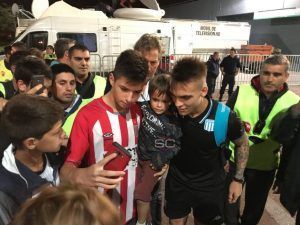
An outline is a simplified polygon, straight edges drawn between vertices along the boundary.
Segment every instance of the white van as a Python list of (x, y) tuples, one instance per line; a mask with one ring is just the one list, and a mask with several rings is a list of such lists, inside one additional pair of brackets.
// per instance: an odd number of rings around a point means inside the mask
[[(69, 38), (74, 39), (88, 47), (92, 55), (93, 71), (103, 71), (111, 69), (104, 58), (114, 57), (124, 50), (129, 48), (133, 48), (135, 42), (145, 33), (157, 34), (161, 42), (164, 55), (177, 54), (190, 54), (200, 52), (204, 49), (208, 52), (213, 52), (214, 50), (227, 49), (234, 47), (239, 49), (242, 44), (248, 44), (250, 33), (250, 27), (249, 23), (231, 22), (203, 21), (190, 20), (160, 19), (155, 21), (151, 20), (130, 19), (122, 18), (107, 18), (102, 12), (96, 11), (80, 10), (75, 14), (74, 8), (62, 1), (59, 1), (50, 6), (45, 13), (25, 30), (15, 41), (22, 41), (29, 47), (36, 47), (44, 51), (47, 45), (53, 45), (58, 38)], [(138, 19), (138, 14), (134, 16)]]

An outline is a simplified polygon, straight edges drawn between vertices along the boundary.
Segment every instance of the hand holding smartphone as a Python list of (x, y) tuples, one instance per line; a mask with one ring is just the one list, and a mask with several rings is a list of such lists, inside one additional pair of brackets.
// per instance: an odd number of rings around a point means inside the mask
[(40, 84), (42, 84), (43, 87), (38, 90), (35, 94), (38, 95), (42, 94), (44, 89), (44, 82), (45, 76), (43, 75), (33, 75), (32, 78), (30, 86), (31, 89)]
[(128, 150), (127, 150), (117, 142), (113, 142), (113, 144), (115, 147), (115, 151), (109, 154), (116, 153), (117, 153), (117, 157), (116, 157), (110, 161), (105, 165), (104, 166), (104, 170), (121, 171), (122, 171), (125, 169), (129, 162), (131, 158), (131, 155)]

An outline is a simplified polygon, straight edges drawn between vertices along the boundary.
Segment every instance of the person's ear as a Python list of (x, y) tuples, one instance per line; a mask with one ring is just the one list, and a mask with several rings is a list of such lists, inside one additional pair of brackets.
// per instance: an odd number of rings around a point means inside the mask
[(24, 140), (23, 141), (22, 143), (25, 148), (29, 150), (33, 150), (36, 149), (37, 143), (38, 145), (38, 140), (35, 138), (31, 137), (29, 138), (28, 138)]
[(109, 73), (108, 77), (110, 85), (113, 87), (115, 82), (115, 78), (113, 74), (114, 73)]
[(19, 81), (16, 81), (17, 88), (20, 93), (26, 93), (28, 90), (29, 89), (27, 84), (24, 84), (26, 83), (22, 80), (17, 80)]
[(208, 88), (206, 84), (205, 86), (202, 87), (201, 92), (201, 96), (204, 97), (206, 96), (208, 92)]
[(285, 81), (286, 83), (289, 77), (289, 73), (287, 71), (285, 77)]
[(68, 51), (67, 49), (64, 53), (64, 58), (69, 59), (69, 55), (70, 56)]
[(203, 78), (200, 85), (201, 85), (201, 91), (200, 89), (201, 93), (201, 96), (204, 97), (207, 95), (208, 91), (207, 82), (206, 84), (206, 79)]

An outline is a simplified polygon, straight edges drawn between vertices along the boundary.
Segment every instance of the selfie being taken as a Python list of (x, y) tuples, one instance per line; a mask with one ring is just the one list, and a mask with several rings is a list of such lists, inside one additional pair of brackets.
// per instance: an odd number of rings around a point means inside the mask
[(252, 0), (227, 1), (141, 0), (62, 1), (58, 0), (2, 0), (0, 7), (0, 214), (0, 225), (46, 224), (53, 225), (290, 225), (300, 225), (300, 176), (299, 159), (300, 49), (299, 2), (279, 0), (257, 2)]

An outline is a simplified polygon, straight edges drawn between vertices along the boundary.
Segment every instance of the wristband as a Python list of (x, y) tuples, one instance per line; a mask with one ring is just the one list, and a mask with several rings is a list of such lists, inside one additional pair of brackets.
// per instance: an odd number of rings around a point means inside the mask
[(242, 184), (244, 183), (244, 178), (242, 177), (243, 178), (238, 178), (234, 176), (233, 179), (233, 181), (235, 181)]

